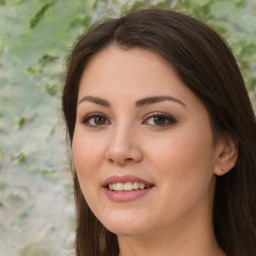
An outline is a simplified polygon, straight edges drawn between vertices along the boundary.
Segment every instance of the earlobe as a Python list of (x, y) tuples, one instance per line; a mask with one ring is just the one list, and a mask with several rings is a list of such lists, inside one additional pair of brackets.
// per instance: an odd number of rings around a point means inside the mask
[(217, 147), (217, 160), (215, 165), (214, 172), (217, 176), (221, 176), (227, 173), (235, 166), (238, 155), (238, 143), (236, 139), (229, 135), (223, 135), (223, 136), (219, 141)]

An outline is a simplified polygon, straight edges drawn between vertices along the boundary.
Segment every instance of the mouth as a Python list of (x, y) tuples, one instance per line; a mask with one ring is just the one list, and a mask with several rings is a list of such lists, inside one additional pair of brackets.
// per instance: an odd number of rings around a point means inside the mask
[(102, 185), (104, 189), (106, 195), (111, 201), (120, 202), (118, 203), (124, 202), (122, 203), (127, 202), (139, 199), (147, 195), (150, 195), (152, 190), (155, 185), (154, 184), (137, 177), (132, 175), (125, 175), (121, 176), (115, 175), (113, 176), (108, 177)]
[(140, 190), (144, 190), (152, 187), (153, 185), (146, 184), (142, 182), (134, 182), (128, 181), (130, 182), (120, 183), (121, 182), (116, 183), (112, 183), (107, 185), (106, 187), (110, 190), (116, 192), (129, 191)]
[(136, 191), (145, 190), (150, 188), (154, 186), (153, 184), (147, 181), (141, 179), (137, 177), (132, 175), (128, 175), (120, 176), (115, 175), (106, 179), (103, 185), (103, 187), (111, 191), (116, 192), (132, 191)]

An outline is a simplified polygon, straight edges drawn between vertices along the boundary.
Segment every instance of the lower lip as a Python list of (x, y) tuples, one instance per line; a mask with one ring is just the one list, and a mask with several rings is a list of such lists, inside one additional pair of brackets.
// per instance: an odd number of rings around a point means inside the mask
[(151, 191), (153, 187), (152, 187), (145, 189), (141, 190), (123, 191), (118, 192), (114, 192), (114, 191), (107, 189), (109, 188), (104, 188), (106, 194), (108, 198), (114, 201), (121, 202), (126, 202), (135, 200), (142, 197), (147, 194)]

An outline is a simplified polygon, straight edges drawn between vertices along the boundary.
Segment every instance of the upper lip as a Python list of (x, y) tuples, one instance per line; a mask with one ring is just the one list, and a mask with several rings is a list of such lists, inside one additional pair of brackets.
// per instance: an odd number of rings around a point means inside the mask
[(108, 177), (104, 182), (102, 186), (105, 187), (106, 187), (110, 184), (116, 183), (120, 183), (135, 182), (142, 183), (149, 186), (152, 186), (153, 184), (149, 182), (135, 176), (131, 175), (123, 175), (121, 176), (115, 175)]

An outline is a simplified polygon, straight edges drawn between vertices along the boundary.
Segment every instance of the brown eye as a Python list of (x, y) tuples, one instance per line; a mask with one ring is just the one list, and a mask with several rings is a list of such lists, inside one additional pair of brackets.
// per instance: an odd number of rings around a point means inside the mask
[(160, 127), (164, 127), (175, 123), (176, 121), (176, 119), (169, 115), (162, 113), (156, 113), (154, 114), (153, 114), (147, 118), (146, 119), (143, 123), (143, 124), (147, 124), (153, 126)]
[(156, 125), (164, 125), (169, 121), (164, 117), (160, 116), (157, 116), (153, 117), (153, 120)]
[(94, 119), (94, 124), (97, 125), (104, 125), (106, 121), (106, 118), (102, 116), (95, 116)]
[(81, 123), (91, 127), (103, 126), (110, 123), (106, 117), (100, 114), (93, 114), (95, 115), (90, 115), (84, 118), (81, 122)]

